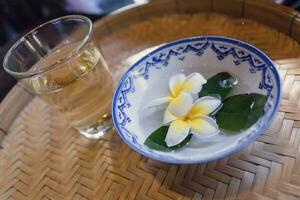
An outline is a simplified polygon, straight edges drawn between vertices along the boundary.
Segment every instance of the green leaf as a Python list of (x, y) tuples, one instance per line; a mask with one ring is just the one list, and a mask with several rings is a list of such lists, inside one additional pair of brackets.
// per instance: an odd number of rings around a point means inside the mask
[(220, 96), (222, 100), (230, 93), (236, 81), (229, 73), (225, 72), (221, 72), (208, 79), (206, 84), (204, 84), (202, 89), (199, 94), (198, 93), (199, 98), (205, 96), (212, 95), (216, 95)]
[(267, 100), (267, 96), (261, 94), (252, 93), (248, 94), (243, 94), (232, 96), (228, 98), (223, 101), (223, 106), (215, 116), (218, 124), (221, 129), (232, 132), (239, 132), (248, 128), (252, 126), (264, 113), (264, 106)]
[(169, 126), (162, 126), (156, 130), (148, 137), (144, 143), (147, 146), (152, 149), (154, 149), (160, 151), (169, 152), (180, 148), (187, 144), (190, 140), (192, 136), (192, 134), (190, 134), (180, 143), (174, 146), (170, 147), (167, 146), (165, 142), (165, 140)]

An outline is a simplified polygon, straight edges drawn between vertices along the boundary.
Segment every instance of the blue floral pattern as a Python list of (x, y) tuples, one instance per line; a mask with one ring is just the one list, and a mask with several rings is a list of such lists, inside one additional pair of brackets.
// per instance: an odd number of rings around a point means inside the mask
[(118, 118), (118, 122), (120, 123), (120, 126), (124, 131), (127, 137), (132, 137), (131, 140), (136, 143), (137, 136), (134, 134), (130, 133), (130, 131), (126, 129), (126, 124), (131, 122), (131, 120), (127, 115), (125, 111), (125, 109), (131, 107), (131, 105), (129, 101), (128, 100), (127, 94), (129, 93), (133, 93), (135, 90), (135, 88), (133, 84), (133, 79), (130, 75), (124, 82), (124, 84), (123, 84), (119, 95), (117, 99), (118, 99), (117, 104), (117, 108), (116, 110)]
[(189, 44), (176, 47), (175, 49), (170, 49), (167, 51), (161, 53), (150, 58), (145, 62), (144, 66), (140, 67), (138, 71), (140, 73), (134, 77), (136, 78), (143, 77), (145, 78), (143, 79), (148, 79), (149, 77), (149, 72), (150, 68), (162, 69), (160, 68), (162, 67), (157, 65), (157, 64), (161, 63), (163, 67), (167, 67), (169, 63), (170, 58), (172, 57), (176, 57), (180, 60), (183, 61), (185, 58), (184, 54), (185, 54), (191, 51), (196, 53), (196, 55), (201, 56), (205, 50), (206, 49), (210, 46), (210, 42), (197, 42), (195, 43)]
[(243, 62), (248, 62), (249, 64), (249, 70), (251, 73), (255, 73), (259, 71), (262, 71), (262, 79), (259, 85), (259, 89), (266, 89), (268, 95), (270, 94), (273, 88), (273, 84), (271, 80), (270, 75), (267, 71), (269, 67), (267, 63), (263, 62), (261, 59), (254, 55), (252, 55), (237, 47), (229, 46), (223, 43), (213, 42), (211, 44), (211, 48), (217, 55), (218, 60), (222, 60), (227, 56), (231, 55), (233, 57), (233, 61), (236, 66)]

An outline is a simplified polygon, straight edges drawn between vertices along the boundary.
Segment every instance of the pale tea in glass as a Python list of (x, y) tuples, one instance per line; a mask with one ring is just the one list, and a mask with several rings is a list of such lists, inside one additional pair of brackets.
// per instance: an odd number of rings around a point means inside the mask
[(27, 34), (16, 43), (8, 52), (4, 60), (4, 67), (7, 72), (16, 78), (31, 92), (39, 96), (45, 102), (52, 107), (58, 110), (69, 119), (72, 125), (83, 135), (89, 138), (99, 138), (107, 132), (111, 128), (110, 115), (110, 107), (114, 84), (106, 64), (101, 54), (96, 41), (92, 37), (92, 23), (88, 18), (81, 16), (67, 16), (53, 20), (42, 25)]

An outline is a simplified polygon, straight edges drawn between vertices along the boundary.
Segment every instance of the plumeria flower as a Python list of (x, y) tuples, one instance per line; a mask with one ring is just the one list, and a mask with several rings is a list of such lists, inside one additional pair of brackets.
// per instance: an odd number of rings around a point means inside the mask
[(215, 97), (210, 96), (206, 96), (199, 99), (193, 104), (193, 97), (189, 93), (183, 92), (172, 100), (165, 112), (164, 119), (164, 124), (170, 124), (165, 140), (166, 144), (170, 147), (178, 144), (184, 140), (188, 136), (189, 132), (196, 136), (203, 135), (213, 135), (219, 133), (219, 129), (217, 124), (215, 120), (208, 116), (210, 114), (217, 110), (222, 105), (221, 100)]
[(151, 107), (169, 103), (176, 98), (183, 92), (185, 92), (191, 94), (196, 94), (201, 91), (202, 87), (202, 85), (206, 83), (207, 82), (205, 78), (199, 73), (193, 73), (186, 77), (184, 74), (177, 74), (171, 77), (169, 81), (169, 88), (170, 92), (167, 96), (153, 100), (148, 106)]

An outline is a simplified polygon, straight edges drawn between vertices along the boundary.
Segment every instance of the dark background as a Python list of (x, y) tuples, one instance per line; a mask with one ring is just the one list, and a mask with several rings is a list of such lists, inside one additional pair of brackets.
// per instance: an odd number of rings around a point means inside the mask
[(26, 30), (31, 28), (45, 21), (65, 15), (70, 14), (83, 14), (93, 19), (97, 19), (110, 12), (116, 9), (127, 5), (135, 2), (135, 0), (0, 0), (0, 48), (4, 45), (10, 40), (16, 38), (19, 34)]
[[(110, 12), (127, 5), (138, 2), (146, 2), (149, 0), (0, 0), (0, 73), (0, 102), (6, 94), (16, 82), (14, 79), (3, 72), (2, 61), (6, 51), (20, 36), (36, 26), (51, 19), (70, 14), (84, 14), (93, 20), (98, 19)], [(300, 10), (300, 0), (273, 0), (273, 2), (289, 6), (297, 10)]]

